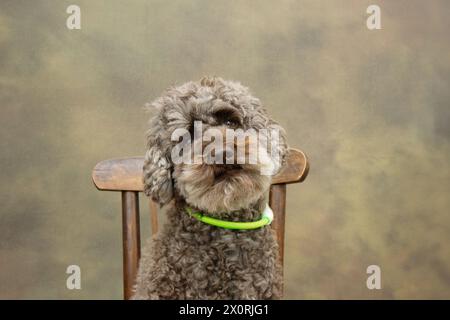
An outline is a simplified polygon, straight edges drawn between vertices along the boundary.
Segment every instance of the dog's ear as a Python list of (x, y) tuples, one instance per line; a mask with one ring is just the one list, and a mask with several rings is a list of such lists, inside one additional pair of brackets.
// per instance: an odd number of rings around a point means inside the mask
[[(276, 122), (270, 119), (267, 127), (269, 134), (269, 141), (275, 142), (271, 146), (271, 153), (277, 157), (275, 165), (275, 174), (279, 172), (286, 162), (286, 158), (289, 147), (287, 142), (286, 133), (283, 127)], [(276, 141), (271, 140), (271, 134), (275, 134)]]
[(257, 100), (253, 103), (256, 107), (250, 119), (250, 127), (256, 130), (264, 130), (267, 134), (266, 138), (268, 145), (268, 151), (273, 163), (273, 166), (270, 170), (271, 174), (275, 175), (278, 173), (285, 163), (288, 150), (288, 146), (285, 129), (274, 120), (270, 118), (265, 108), (261, 107), (259, 100)]
[(168, 203), (173, 197), (173, 186), (172, 173), (173, 165), (170, 156), (170, 148), (168, 148), (170, 142), (167, 144), (163, 135), (166, 130), (163, 127), (163, 121), (161, 120), (159, 114), (150, 121), (150, 129), (147, 133), (147, 149), (144, 160), (143, 172), (144, 192), (145, 194), (161, 205)]

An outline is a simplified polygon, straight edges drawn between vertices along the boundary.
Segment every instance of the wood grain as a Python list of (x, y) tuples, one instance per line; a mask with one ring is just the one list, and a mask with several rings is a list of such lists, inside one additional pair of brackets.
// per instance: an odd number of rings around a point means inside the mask
[[(143, 185), (142, 179), (143, 171), (143, 157), (132, 157), (128, 158), (124, 158), (112, 159), (99, 162), (92, 171), (92, 178), (95, 185), (99, 190), (120, 191), (143, 191)], [(301, 151), (297, 149), (290, 149), (288, 154), (286, 163), (282, 169), (272, 180), (272, 184), (287, 184), (301, 182), (306, 178), (309, 170), (309, 164), (306, 155)]]
[(132, 290), (136, 277), (140, 255), (140, 234), (139, 211), (139, 203), (138, 192), (123, 191), (122, 194), (122, 213), (123, 247), (123, 269), (124, 291), (124, 297), (126, 300), (130, 299), (133, 293)]
[(286, 184), (279, 184), (271, 186), (269, 198), (269, 205), (274, 213), (274, 219), (272, 223), (272, 227), (276, 233), (277, 241), (279, 248), (279, 254), (282, 265), (284, 264), (284, 249), (285, 227), (286, 203)]

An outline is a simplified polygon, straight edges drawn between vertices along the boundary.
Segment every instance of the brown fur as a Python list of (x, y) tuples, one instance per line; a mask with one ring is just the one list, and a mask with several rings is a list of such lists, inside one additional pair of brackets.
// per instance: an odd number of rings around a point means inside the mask
[(248, 89), (236, 82), (226, 81), (220, 78), (204, 78), (198, 82), (190, 82), (181, 86), (168, 89), (164, 95), (153, 102), (152, 107), (156, 109), (156, 114), (151, 120), (148, 135), (148, 150), (145, 157), (144, 170), (144, 192), (162, 205), (167, 205), (168, 221), (161, 231), (150, 241), (143, 251), (133, 299), (279, 299), (282, 282), (277, 245), (272, 229), (268, 227), (252, 230), (228, 230), (204, 224), (186, 214), (186, 205), (198, 210), (210, 216), (232, 221), (253, 221), (259, 219), (266, 202), (271, 178), (260, 174), (259, 169), (265, 164), (260, 161), (256, 164), (246, 164), (235, 170), (229, 165), (185, 164), (174, 165), (171, 160), (171, 150), (175, 143), (169, 139), (176, 128), (191, 130), (193, 120), (201, 120), (206, 129), (212, 127), (222, 129), (229, 125), (244, 129), (279, 129), (281, 135), (278, 150), (283, 160), (287, 149), (284, 132), (278, 124), (268, 117), (259, 100), (253, 97)]

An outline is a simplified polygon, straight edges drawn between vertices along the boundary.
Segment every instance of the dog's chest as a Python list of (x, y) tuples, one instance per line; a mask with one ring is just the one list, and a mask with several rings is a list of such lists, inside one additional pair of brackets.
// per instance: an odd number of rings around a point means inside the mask
[(178, 244), (175, 248), (174, 256), (180, 256), (184, 257), (176, 262), (183, 264), (185, 268), (202, 268), (206, 270), (219, 272), (222, 271), (228, 273), (238, 270), (252, 269), (256, 268), (260, 269), (271, 264), (276, 257), (276, 243), (271, 231), (266, 228), (256, 230), (242, 231), (234, 231), (215, 228), (211, 228), (211, 230), (204, 231), (187, 239)]

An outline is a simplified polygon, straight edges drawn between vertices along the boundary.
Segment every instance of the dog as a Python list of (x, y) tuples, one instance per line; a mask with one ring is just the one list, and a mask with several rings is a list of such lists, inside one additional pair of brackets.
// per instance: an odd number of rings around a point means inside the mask
[[(230, 228), (230, 224), (262, 221), (263, 212), (267, 209), (268, 194), (271, 183), (271, 175), (261, 173), (264, 168), (270, 168), (272, 175), (277, 173), (284, 163), (288, 148), (284, 129), (275, 121), (269, 117), (261, 102), (250, 93), (249, 89), (238, 82), (224, 80), (218, 77), (206, 77), (167, 89), (162, 96), (148, 106), (154, 112), (147, 135), (147, 147), (143, 170), (144, 193), (166, 209), (168, 219), (161, 231), (154, 235), (143, 249), (132, 299), (281, 299), (282, 283), (281, 268), (276, 239), (272, 228), (268, 225), (248, 229)], [(265, 131), (263, 137), (273, 142), (272, 132), (277, 132), (277, 141), (266, 148), (259, 149), (262, 153), (254, 163), (235, 164), (188, 161), (173, 161), (174, 148), (180, 140), (174, 142), (173, 135), (178, 130), (192, 135), (195, 123), (201, 123), (200, 133), (205, 134), (207, 130), (214, 129), (224, 133), (228, 130), (244, 130)], [(239, 145), (233, 138), (233, 143), (221, 144), (210, 155), (223, 159), (227, 157), (230, 148), (235, 150)], [(198, 145), (205, 148), (205, 140), (194, 139), (184, 143), (183, 147)], [(221, 222), (229, 227), (219, 226), (206, 222), (207, 219)], [(244, 138), (240, 146), (248, 147), (253, 144)], [(275, 153), (279, 156), (275, 162), (271, 157)], [(245, 156), (250, 155), (246, 149)]]

